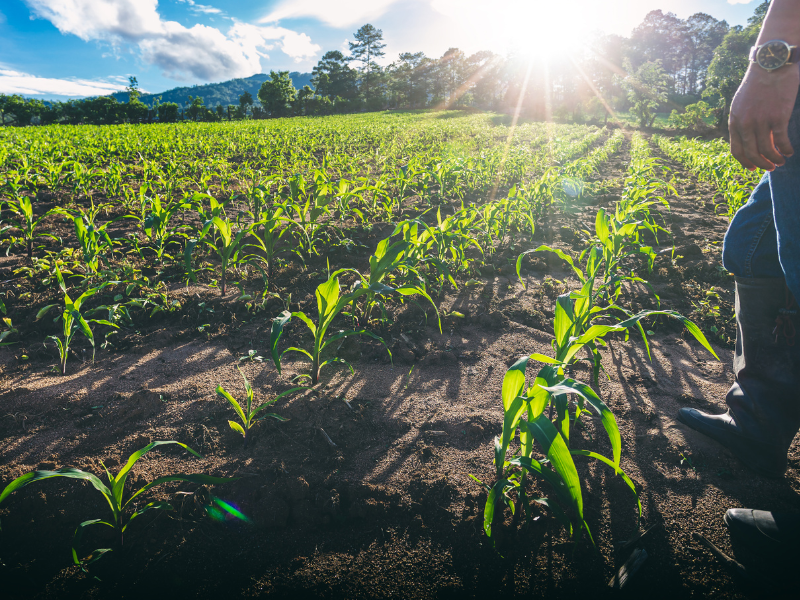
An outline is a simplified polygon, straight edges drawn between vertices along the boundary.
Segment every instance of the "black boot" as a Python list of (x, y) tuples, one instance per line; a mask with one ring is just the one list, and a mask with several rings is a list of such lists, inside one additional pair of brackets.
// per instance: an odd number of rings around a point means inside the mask
[(800, 514), (770, 512), (741, 508), (727, 510), (724, 521), (728, 528), (732, 539), (751, 549), (769, 561), (796, 559), (800, 553)]
[(692, 408), (682, 408), (679, 413), (679, 420), (694, 429), (716, 440), (735, 454), (744, 464), (761, 474), (770, 477), (783, 477), (787, 467), (787, 452), (800, 425), (800, 345), (795, 343), (795, 325), (797, 306), (783, 279), (761, 279), (736, 277), (736, 294), (737, 337), (734, 364), (736, 380), (726, 396), (729, 411), (720, 415), (711, 415)]

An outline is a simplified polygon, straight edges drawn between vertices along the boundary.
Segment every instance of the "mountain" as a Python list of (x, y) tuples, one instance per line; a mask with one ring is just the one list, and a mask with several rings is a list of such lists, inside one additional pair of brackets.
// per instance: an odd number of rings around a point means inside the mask
[[(257, 94), (263, 82), (270, 78), (268, 74), (256, 74), (249, 77), (229, 80), (224, 82), (175, 88), (156, 94), (140, 94), (140, 100), (151, 107), (154, 99), (160, 96), (162, 103), (169, 102), (174, 102), (183, 107), (188, 105), (188, 97), (202, 97), (206, 106), (213, 107), (220, 103), (224, 106), (231, 104), (238, 105), (240, 95), (248, 90), (257, 104), (258, 100)], [(311, 85), (311, 73), (290, 72), (290, 76), (295, 88), (300, 89), (306, 85)], [(127, 103), (128, 99), (128, 92), (119, 92), (111, 95), (119, 102)]]

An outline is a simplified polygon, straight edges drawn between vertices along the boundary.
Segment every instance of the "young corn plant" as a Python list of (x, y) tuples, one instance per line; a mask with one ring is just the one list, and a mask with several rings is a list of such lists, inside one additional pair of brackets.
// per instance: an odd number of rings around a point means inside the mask
[[(545, 361), (567, 367), (577, 360), (576, 356), (579, 351), (586, 347), (594, 370), (593, 380), (597, 383), (601, 366), (600, 347), (605, 346), (604, 337), (611, 332), (624, 332), (627, 340), (629, 328), (635, 326), (641, 335), (649, 357), (650, 349), (646, 331), (641, 322), (646, 317), (667, 316), (681, 321), (687, 329), (715, 358), (719, 359), (700, 329), (692, 321), (675, 311), (669, 310), (646, 310), (633, 314), (617, 303), (619, 279), (643, 282), (648, 285), (646, 281), (632, 276), (621, 277), (605, 275), (596, 287), (598, 276), (607, 264), (604, 255), (598, 247), (593, 247), (589, 250), (585, 268), (581, 269), (570, 256), (559, 250), (543, 246), (538, 249), (555, 253), (569, 264), (582, 283), (580, 291), (559, 295), (556, 302), (554, 325), (555, 338), (552, 343), (555, 352), (554, 357)], [(612, 324), (602, 324), (594, 322), (604, 317), (617, 320)], [(517, 265), (519, 274), (519, 258)]]
[(40, 223), (47, 217), (53, 213), (53, 210), (49, 210), (37, 218), (34, 215), (32, 204), (29, 196), (22, 196), (17, 200), (11, 200), (6, 202), (6, 207), (14, 213), (19, 219), (12, 221), (12, 225), (20, 231), (25, 242), (28, 259), (32, 260), (34, 240), (39, 237), (48, 237), (55, 240), (59, 240), (56, 236), (48, 233), (39, 233), (36, 231)]
[(216, 389), (218, 396), (223, 397), (230, 403), (242, 423), (231, 420), (228, 421), (231, 428), (241, 434), (244, 439), (244, 447), (247, 447), (250, 431), (258, 422), (268, 417), (281, 421), (287, 421), (287, 419), (275, 413), (260, 413), (265, 409), (275, 404), (278, 400), (295, 392), (310, 388), (302, 387), (295, 387), (280, 394), (274, 398), (254, 408), (253, 404), (254, 398), (254, 392), (244, 373), (238, 369), (244, 381), (247, 398), (244, 407), (219, 384)]
[(113, 242), (107, 231), (107, 227), (118, 219), (113, 219), (101, 225), (95, 222), (100, 211), (109, 207), (109, 205), (100, 205), (95, 207), (93, 203), (91, 209), (86, 211), (80, 207), (76, 213), (58, 207), (53, 211), (65, 216), (68, 220), (72, 221), (81, 251), (84, 267), (87, 275), (93, 275), (97, 274), (101, 258), (104, 258), (106, 253), (113, 249)]
[[(369, 259), (370, 269), (368, 277), (362, 276), (359, 272), (360, 280), (355, 282), (353, 289), (364, 288), (368, 289), (364, 303), (363, 311), (364, 325), (369, 325), (375, 307), (381, 310), (382, 319), (386, 320), (385, 307), (381, 299), (384, 293), (395, 291), (405, 296), (416, 295), (422, 296), (432, 304), (438, 315), (438, 310), (432, 299), (421, 285), (405, 285), (399, 288), (392, 288), (385, 284), (395, 270), (403, 269), (407, 274), (414, 273), (418, 281), (423, 281), (414, 267), (408, 264), (407, 255), (412, 245), (403, 239), (390, 244), (391, 237), (385, 239), (378, 243), (375, 253)], [(350, 302), (353, 308), (352, 313), (355, 317), (355, 309), (356, 297)]]
[[(315, 290), (318, 312), (316, 323), (303, 312), (294, 312), (284, 311), (273, 320), (270, 341), (271, 356), (279, 374), (281, 370), (281, 359), (286, 352), (299, 352), (311, 362), (311, 373), (299, 376), (311, 380), (312, 387), (318, 384), (321, 368), (333, 363), (343, 363), (354, 373), (353, 367), (346, 361), (339, 357), (324, 358), (325, 353), (334, 343), (346, 337), (364, 335), (374, 338), (386, 346), (382, 338), (364, 329), (354, 330), (341, 330), (330, 336), (327, 335), (333, 321), (344, 307), (361, 296), (370, 292), (389, 293), (395, 289), (382, 284), (366, 287), (359, 287), (347, 294), (341, 295), (338, 275), (342, 272), (337, 270), (326, 282), (319, 285)], [(286, 326), (295, 317), (304, 322), (313, 336), (313, 345), (309, 349), (290, 347), (279, 353), (278, 344)], [(386, 347), (390, 357), (391, 351)]]
[(323, 227), (322, 217), (330, 212), (331, 205), (336, 199), (334, 187), (324, 172), (317, 170), (313, 174), (314, 183), (308, 186), (302, 175), (296, 175), (289, 179), (289, 198), (290, 202), (287, 206), (291, 208), (296, 215), (303, 235), (299, 237), (299, 244), (308, 257), (317, 252), (316, 246)]
[(169, 239), (184, 225), (169, 225), (176, 212), (190, 208), (189, 204), (177, 201), (163, 205), (158, 195), (154, 195), (149, 201), (149, 210), (146, 211), (142, 225), (144, 232), (150, 240), (159, 263), (163, 263), (164, 256), (172, 260), (174, 258), (166, 252), (170, 245), (178, 245), (177, 241)]
[[(484, 532), (491, 538), (498, 506), (501, 500), (514, 512), (516, 508), (514, 494), (529, 522), (532, 517), (530, 500), (547, 507), (576, 541), (585, 532), (593, 544), (592, 536), (584, 516), (582, 485), (573, 457), (582, 456), (595, 459), (611, 467), (633, 492), (636, 499), (640, 517), (642, 508), (634, 484), (620, 467), (621, 451), (621, 436), (614, 416), (590, 386), (564, 376), (563, 369), (552, 365), (545, 366), (538, 373), (533, 384), (526, 389), (526, 370), (530, 357), (521, 357), (505, 374), (501, 391), (504, 413), (502, 433), (495, 441), (494, 459), (496, 471), (495, 481), (490, 487), (473, 476), (487, 491), (487, 499), (484, 510)], [(587, 450), (571, 448), (570, 440), (570, 420), (578, 423), (581, 415), (590, 408), (597, 413), (608, 436), (612, 451), (612, 458)], [(528, 474), (539, 476), (553, 489), (554, 498), (530, 498), (526, 487)], [(519, 450), (508, 456), (510, 444), (519, 435)], [(577, 400), (571, 412), (568, 395), (576, 396)], [(556, 417), (554, 422), (546, 412)], [(541, 451), (536, 451), (535, 442)]]
[[(268, 293), (274, 288), (273, 279), (278, 243), (291, 226), (299, 226), (296, 222), (286, 216), (286, 207), (282, 204), (274, 204), (264, 207), (258, 215), (258, 220), (255, 219), (250, 232), (253, 236), (254, 243), (245, 245), (243, 249), (249, 248), (258, 251), (255, 253), (247, 254), (243, 260), (261, 269), (265, 279)], [(265, 268), (259, 267), (260, 262)]]
[[(231, 264), (237, 264), (240, 252), (244, 238), (251, 233), (252, 226), (247, 226), (236, 231), (231, 221), (225, 217), (216, 216), (205, 223), (199, 237), (220, 258), (222, 271), (220, 289), (222, 297), (226, 295), (228, 269)], [(217, 235), (208, 238), (207, 235), (212, 227)]]
[(73, 537), (72, 556), (74, 564), (84, 568), (96, 561), (112, 549), (104, 548), (94, 550), (87, 555), (80, 552), (81, 539), (85, 528), (95, 525), (101, 525), (111, 528), (119, 535), (120, 545), (124, 544), (124, 533), (135, 518), (150, 510), (174, 510), (168, 502), (160, 501), (153, 501), (139, 507), (131, 503), (139, 496), (155, 487), (169, 482), (180, 481), (208, 485), (219, 484), (233, 481), (237, 478), (222, 478), (201, 474), (175, 474), (160, 477), (145, 485), (125, 500), (125, 484), (131, 470), (139, 459), (155, 447), (172, 444), (179, 446), (197, 457), (202, 458), (200, 454), (182, 443), (175, 441), (155, 441), (132, 454), (126, 463), (115, 476), (103, 465), (110, 487), (106, 485), (94, 474), (72, 467), (64, 467), (55, 471), (47, 470), (32, 471), (15, 479), (7, 485), (0, 495), (0, 503), (14, 492), (32, 483), (56, 477), (63, 477), (87, 481), (103, 495), (112, 513), (112, 519), (107, 520), (99, 519), (88, 520), (79, 524)]
[[(88, 340), (92, 347), (92, 361), (94, 361), (95, 351), (95, 344), (94, 335), (89, 323), (105, 325), (118, 329), (117, 325), (107, 320), (101, 319), (85, 319), (81, 312), (81, 308), (84, 301), (97, 293), (105, 287), (120, 282), (107, 282), (99, 286), (89, 288), (73, 301), (69, 295), (60, 270), (56, 269), (59, 287), (64, 295), (63, 308), (60, 317), (56, 317), (55, 321), (62, 320), (62, 338), (55, 336), (49, 336), (46, 341), (53, 340), (58, 348), (62, 375), (66, 375), (66, 366), (73, 337), (76, 333), (81, 332)], [(40, 319), (53, 309), (60, 308), (60, 305), (52, 304), (44, 307), (37, 313), (36, 320)]]

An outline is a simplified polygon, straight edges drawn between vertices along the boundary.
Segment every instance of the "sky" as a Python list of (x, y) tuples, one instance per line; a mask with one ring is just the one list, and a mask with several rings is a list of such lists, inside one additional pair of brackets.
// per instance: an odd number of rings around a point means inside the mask
[(136, 76), (142, 91), (158, 93), (177, 86), (216, 82), (276, 70), (309, 72), (327, 50), (346, 51), (355, 31), (367, 22), (382, 30), (386, 45), (383, 63), (389, 64), (399, 53), (423, 51), (429, 57), (439, 57), (452, 46), (470, 53), (483, 49), (498, 52), (563, 52), (598, 32), (628, 35), (650, 10), (661, 9), (685, 18), (697, 12), (705, 12), (732, 25), (745, 24), (759, 0), (243, 0), (151, 0), (1, 0), (0, 5), (0, 93), (47, 99), (62, 99), (101, 95), (124, 89), (130, 76)]

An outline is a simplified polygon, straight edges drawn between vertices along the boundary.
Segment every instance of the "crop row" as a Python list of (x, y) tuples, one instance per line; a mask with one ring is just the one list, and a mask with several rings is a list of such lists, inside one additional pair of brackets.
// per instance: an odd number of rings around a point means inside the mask
[(654, 135), (653, 139), (664, 153), (685, 165), (702, 180), (713, 184), (725, 202), (727, 216), (731, 218), (741, 206), (745, 204), (752, 190), (764, 174), (762, 170), (748, 171), (731, 156), (727, 141), (721, 139), (706, 141), (682, 137), (675, 139)]
[[(663, 178), (665, 168), (650, 154), (647, 142), (637, 133), (631, 139), (631, 159), (623, 193), (613, 212), (602, 209), (597, 211), (594, 233), (577, 257), (544, 245), (523, 253), (517, 263), (518, 274), (523, 256), (535, 252), (553, 252), (568, 264), (580, 282), (580, 288), (558, 296), (554, 312), (552, 353), (522, 356), (506, 371), (501, 392), (504, 417), (501, 436), (495, 439), (494, 464), (496, 473), (494, 482), (483, 484), (487, 493), (484, 515), (484, 530), (490, 538), (502, 502), (516, 516), (520, 510), (529, 524), (533, 517), (531, 501), (545, 506), (573, 537), (592, 536), (584, 515), (582, 485), (574, 457), (590, 458), (604, 463), (623, 479), (635, 495), (640, 517), (642, 508), (634, 483), (621, 468), (621, 435), (614, 415), (598, 394), (598, 378), (602, 369), (601, 354), (610, 334), (623, 332), (626, 338), (634, 327), (641, 337), (649, 357), (650, 351), (644, 320), (665, 317), (678, 319), (710, 353), (717, 357), (700, 329), (684, 316), (660, 306), (660, 299), (654, 295), (659, 308), (634, 313), (624, 305), (621, 294), (623, 282), (639, 282), (652, 289), (645, 276), (652, 271), (655, 254), (645, 238), (657, 241), (659, 232), (665, 235), (656, 206), (669, 204), (663, 195), (673, 191)], [(570, 428), (585, 429), (592, 410), (598, 415), (611, 445), (611, 457), (593, 451), (575, 448), (570, 439)], [(593, 377), (590, 383), (578, 381), (571, 376), (582, 353), (592, 369)], [(548, 483), (552, 496), (539, 497), (528, 483), (531, 476)], [(525, 373), (531, 362), (543, 364), (530, 385)]]

